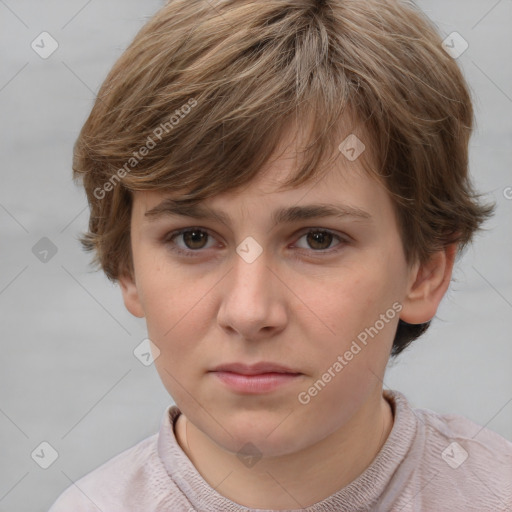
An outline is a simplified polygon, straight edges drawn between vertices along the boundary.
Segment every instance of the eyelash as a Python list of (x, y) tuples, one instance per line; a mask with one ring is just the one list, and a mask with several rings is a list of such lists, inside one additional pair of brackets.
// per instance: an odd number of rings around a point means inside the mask
[[(181, 256), (190, 257), (198, 257), (205, 249), (200, 249), (194, 250), (190, 249), (186, 250), (176, 246), (174, 239), (185, 233), (193, 231), (199, 231), (208, 234), (208, 236), (214, 238), (209, 231), (209, 230), (198, 227), (189, 227), (168, 233), (163, 239), (163, 243), (168, 246), (169, 250)], [(343, 246), (347, 244), (348, 240), (337, 234), (329, 230), (322, 228), (310, 228), (300, 235), (299, 239), (308, 234), (313, 233), (327, 233), (331, 235), (340, 242), (334, 249), (316, 250), (311, 249), (310, 251), (315, 255), (320, 255), (325, 254), (330, 255), (339, 252)], [(308, 250), (299, 248), (299, 251), (306, 251)]]

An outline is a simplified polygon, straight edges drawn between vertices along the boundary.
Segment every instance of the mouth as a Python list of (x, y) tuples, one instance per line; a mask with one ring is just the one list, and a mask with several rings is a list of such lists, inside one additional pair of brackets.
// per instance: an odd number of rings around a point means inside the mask
[(286, 374), (302, 374), (297, 370), (293, 369), (277, 363), (269, 362), (261, 362), (250, 365), (238, 362), (222, 364), (210, 371), (217, 372), (229, 372), (247, 376), (267, 374), (271, 373)]
[(248, 365), (240, 363), (233, 363), (216, 366), (211, 372), (223, 385), (236, 392), (244, 394), (258, 394), (272, 391), (285, 385), (293, 382), (300, 378), (303, 374), (293, 369), (274, 363), (263, 362), (252, 365)]

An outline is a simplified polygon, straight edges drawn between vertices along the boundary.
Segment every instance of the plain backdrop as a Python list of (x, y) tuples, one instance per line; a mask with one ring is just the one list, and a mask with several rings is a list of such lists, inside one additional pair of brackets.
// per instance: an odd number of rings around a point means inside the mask
[[(132, 353), (146, 336), (144, 320), (133, 318), (124, 308), (119, 287), (88, 267), (90, 256), (82, 252), (76, 236), (87, 227), (88, 211), (84, 192), (71, 181), (72, 147), (104, 77), (143, 24), (163, 3), (156, 0), (0, 0), (0, 107), (1, 111), (0, 220), (0, 304), (2, 344), (0, 371), (0, 512), (46, 511), (61, 492), (73, 482), (117, 454), (157, 431), (164, 410), (172, 402), (153, 366), (145, 367)], [(512, 179), (512, 4), (511, 0), (423, 0), (420, 4), (445, 37), (456, 30), (470, 45), (458, 59), (474, 94), (477, 126), (471, 142), (470, 165), (476, 187), (497, 203), (497, 213), (457, 265), (451, 289), (443, 301), (429, 332), (389, 366), (384, 386), (404, 392), (414, 406), (463, 415), (512, 440), (512, 273), (511, 269)], [(45, 30), (58, 42), (58, 48), (47, 60), (40, 57), (30, 45)], [(59, 457), (45, 470), (37, 461), (45, 442), (55, 449)], [(37, 258), (38, 243), (50, 247), (46, 263)]]

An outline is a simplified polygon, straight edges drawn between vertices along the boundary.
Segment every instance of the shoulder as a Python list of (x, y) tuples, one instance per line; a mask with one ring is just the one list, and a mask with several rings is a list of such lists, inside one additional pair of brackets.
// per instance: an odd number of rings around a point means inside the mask
[[(505, 464), (512, 464), (512, 442), (484, 426), (478, 424), (463, 416), (455, 414), (442, 414), (426, 409), (414, 409), (414, 412), (420, 421), (428, 431), (429, 444), (434, 446), (438, 443), (458, 443), (463, 448), (467, 450), (467, 460), (471, 457), (479, 461), (492, 460), (494, 465)], [(444, 456), (445, 460), (450, 458), (449, 451)]]
[(112, 505), (118, 505), (126, 500), (131, 500), (130, 505), (137, 499), (137, 490), (148, 487), (150, 482), (159, 471), (164, 471), (159, 460), (156, 446), (158, 434), (154, 434), (112, 458), (101, 465), (75, 482), (64, 491), (50, 508), (49, 512), (85, 512), (101, 510), (112, 510)]
[(495, 432), (476, 423), (463, 416), (455, 414), (442, 414), (426, 409), (411, 409), (417, 419), (417, 432), (409, 456), (409, 469), (415, 480), (418, 488), (424, 487), (415, 500), (423, 509), (432, 510), (449, 503), (452, 510), (512, 510), (512, 443)]

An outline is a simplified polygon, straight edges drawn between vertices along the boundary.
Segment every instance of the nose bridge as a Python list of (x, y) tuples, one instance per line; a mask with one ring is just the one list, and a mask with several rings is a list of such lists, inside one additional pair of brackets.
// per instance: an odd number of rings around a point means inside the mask
[(239, 244), (227, 282), (223, 288), (218, 318), (219, 325), (232, 333), (236, 332), (241, 338), (254, 340), (280, 332), (286, 324), (286, 309), (281, 301), (272, 273), (267, 266), (271, 264), (269, 254), (264, 252), (262, 247), (255, 252), (257, 248), (253, 241), (247, 240), (247, 246), (243, 243)]
[(244, 241), (240, 243), (236, 249), (236, 255), (234, 259), (234, 266), (231, 279), (236, 291), (245, 294), (254, 295), (253, 299), (256, 300), (261, 296), (265, 289), (269, 290), (269, 271), (267, 267), (269, 256), (268, 251), (264, 251), (262, 246), (252, 237), (247, 237)]

